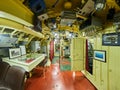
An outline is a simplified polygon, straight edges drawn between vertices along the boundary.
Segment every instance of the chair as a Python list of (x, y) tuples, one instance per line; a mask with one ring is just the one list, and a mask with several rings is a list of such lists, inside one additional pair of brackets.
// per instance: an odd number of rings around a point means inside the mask
[(3, 81), (5, 78), (7, 72), (10, 66), (7, 62), (4, 62), (0, 61), (0, 81)]
[(24, 88), (25, 72), (26, 73), (24, 69), (21, 67), (15, 66), (11, 66), (8, 71), (5, 78), (4, 82), (0, 85), (0, 90), (23, 90)]

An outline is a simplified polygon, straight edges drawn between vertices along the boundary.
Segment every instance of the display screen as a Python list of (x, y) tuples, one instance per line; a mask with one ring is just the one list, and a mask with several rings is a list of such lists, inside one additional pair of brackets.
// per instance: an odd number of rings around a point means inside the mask
[(21, 53), (20, 48), (10, 48), (9, 50), (9, 54), (10, 58), (15, 58), (21, 56)]
[(102, 37), (102, 45), (115, 46), (119, 46), (120, 44), (120, 33), (111, 33), (107, 34), (103, 34)]

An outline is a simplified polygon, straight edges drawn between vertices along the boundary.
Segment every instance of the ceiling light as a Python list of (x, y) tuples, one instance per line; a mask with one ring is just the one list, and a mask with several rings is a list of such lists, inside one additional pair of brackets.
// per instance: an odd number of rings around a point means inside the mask
[(101, 9), (102, 11), (105, 6), (106, 0), (96, 0), (95, 3), (95, 9), (99, 11), (100, 11)]

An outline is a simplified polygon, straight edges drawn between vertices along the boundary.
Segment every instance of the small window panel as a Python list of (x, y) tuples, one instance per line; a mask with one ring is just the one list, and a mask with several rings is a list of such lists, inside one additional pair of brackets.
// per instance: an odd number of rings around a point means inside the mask
[(104, 50), (94, 50), (94, 59), (97, 60), (101, 61), (102, 62), (106, 62), (106, 51)]

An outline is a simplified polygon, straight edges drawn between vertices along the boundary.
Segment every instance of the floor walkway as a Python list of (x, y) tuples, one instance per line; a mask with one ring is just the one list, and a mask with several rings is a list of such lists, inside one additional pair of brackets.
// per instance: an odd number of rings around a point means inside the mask
[(52, 64), (48, 69), (47, 67), (47, 71), (45, 73), (45, 77), (41, 76), (39, 76), (33, 75), (31, 78), (27, 79), (25, 86), (25, 90), (96, 90), (95, 88), (86, 78), (81, 72), (63, 71), (60, 70), (60, 67), (58, 63), (56, 63)]

